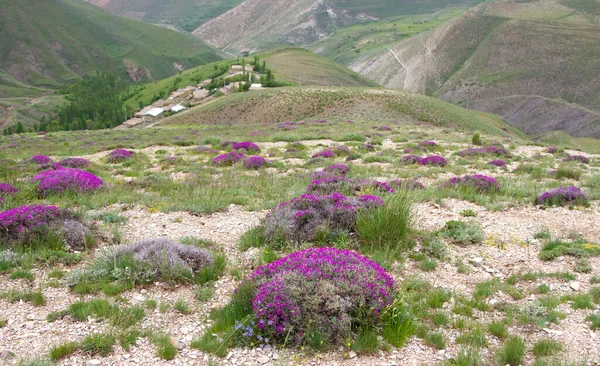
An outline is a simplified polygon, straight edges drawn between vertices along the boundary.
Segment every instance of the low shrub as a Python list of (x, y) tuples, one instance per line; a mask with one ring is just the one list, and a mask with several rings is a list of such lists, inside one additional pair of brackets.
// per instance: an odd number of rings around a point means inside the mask
[(423, 158), (417, 162), (420, 165), (425, 165), (438, 166), (443, 167), (447, 165), (447, 163), (446, 159), (440, 156), (434, 155), (435, 156), (430, 156)]
[(234, 164), (243, 160), (245, 156), (241, 153), (234, 151), (227, 153), (216, 156), (213, 160), (213, 164), (216, 166), (230, 166)]
[(311, 156), (312, 159), (320, 157), (325, 158), (335, 158), (337, 155), (331, 149), (327, 149), (316, 153)]
[(41, 195), (45, 196), (51, 194), (59, 194), (66, 191), (77, 192), (89, 192), (98, 189), (103, 183), (102, 179), (88, 172), (82, 170), (71, 168), (66, 168), (60, 167), (59, 169), (46, 171), (39, 173), (32, 178), (33, 181), (38, 181), (39, 183), (37, 188)]
[(497, 160), (492, 160), (487, 163), (490, 165), (496, 166), (499, 167), (505, 167), (507, 165), (505, 161), (500, 159), (495, 159)]
[(580, 188), (573, 186), (562, 186), (546, 192), (536, 198), (534, 203), (535, 205), (556, 206), (564, 206), (565, 204), (576, 205), (589, 206), (588, 197)]
[(107, 162), (110, 163), (120, 163), (125, 161), (132, 157), (133, 153), (125, 149), (117, 149), (110, 152), (107, 157)]
[(115, 336), (108, 334), (93, 334), (89, 335), (82, 340), (80, 344), (80, 349), (84, 352), (93, 355), (97, 354), (103, 357), (107, 356), (111, 353), (116, 342)]
[(69, 272), (65, 278), (68, 285), (74, 290), (79, 286), (91, 286), (90, 293), (99, 290), (102, 284), (116, 282), (131, 286), (148, 284), (159, 280), (167, 282), (204, 282), (215, 279), (224, 271), (224, 258), (220, 256), (214, 257), (207, 249), (176, 243), (164, 238), (142, 241), (134, 244), (118, 247), (110, 251), (82, 269)]
[(456, 154), (462, 157), (470, 156), (489, 155), (505, 155), (503, 156), (509, 155), (506, 149), (500, 145), (499, 146), (493, 145), (487, 145), (481, 147), (473, 148), (469, 148), (460, 151)]
[(72, 168), (80, 169), (88, 167), (91, 163), (87, 160), (82, 158), (69, 158), (61, 160), (56, 164), (61, 167)]
[(264, 236), (266, 242), (279, 242), (284, 241), (299, 242), (314, 241), (319, 232), (339, 233), (353, 231), (355, 226), (355, 217), (357, 211), (383, 205), (382, 200), (376, 196), (369, 196), (347, 197), (339, 193), (334, 193), (326, 196), (321, 196), (310, 194), (305, 194), (288, 202), (282, 203), (268, 214), (263, 223), (265, 229)]
[(558, 149), (554, 147), (548, 147), (547, 149), (547, 153), (554, 154), (558, 152)]
[(52, 163), (52, 159), (47, 156), (43, 155), (34, 155), (28, 160), (32, 163), (40, 165), (44, 165)]
[(310, 248), (287, 256), (270, 264), (258, 268), (250, 277), (256, 289), (252, 304), (257, 328), (266, 335), (279, 341), (289, 340), (301, 344), (307, 335), (317, 330), (329, 344), (338, 343), (350, 337), (358, 316), (367, 324), (378, 322), (384, 309), (391, 304), (394, 281), (378, 264), (354, 252), (330, 248)]
[(364, 192), (371, 193), (371, 192), (394, 193), (395, 191), (385, 183), (377, 181), (357, 180), (353, 180), (345, 177), (335, 176), (330, 176), (320, 179), (314, 180), (307, 188), (306, 192), (310, 194), (326, 195), (336, 193), (341, 193), (349, 195), (355, 195)]
[(582, 172), (579, 170), (567, 167), (563, 167), (561, 166), (556, 170), (555, 174), (555, 178), (558, 179), (566, 178), (569, 179), (578, 180), (582, 177)]
[(40, 204), (17, 207), (7, 211), (0, 212), (0, 246), (11, 248), (42, 246), (52, 249), (63, 250), (65, 242), (70, 250), (80, 250), (86, 248), (90, 242), (90, 233), (88, 228), (80, 222), (75, 214), (67, 210), (63, 210), (57, 207)]
[(460, 221), (453, 221), (455, 220), (446, 222), (445, 226), (440, 231), (441, 236), (451, 239), (453, 242), (464, 245), (469, 244), (476, 244), (480, 243), (484, 240), (484, 236), (483, 232), (480, 227), (474, 224), (471, 224)]
[(268, 165), (269, 165), (270, 162), (264, 158), (259, 156), (249, 156), (244, 163), (244, 167), (247, 169), (255, 169), (253, 170), (259, 169)]
[(512, 336), (504, 343), (503, 347), (499, 349), (496, 355), (498, 360), (498, 364), (504, 365), (517, 366), (523, 364), (523, 358), (525, 354), (525, 343), (521, 338), (516, 336)]
[(323, 172), (325, 172), (331, 175), (336, 176), (346, 176), (348, 173), (350, 169), (348, 165), (342, 164), (335, 164), (327, 167), (323, 169)]
[(566, 161), (577, 161), (585, 164), (589, 164), (590, 160), (590, 159), (584, 156), (580, 155), (570, 155), (563, 160)]
[(409, 154), (404, 156), (400, 159), (400, 163), (404, 165), (406, 165), (417, 164), (421, 159), (422, 161), (422, 157), (417, 155), (411, 154)]
[(499, 184), (494, 178), (479, 174), (473, 175), (467, 175), (460, 177), (456, 177), (452, 178), (440, 186), (446, 188), (450, 188), (465, 187), (474, 189), (478, 192), (483, 192), (488, 193), (497, 191), (501, 188)]
[(234, 150), (244, 150), (247, 152), (259, 152), (261, 151), (259, 147), (259, 146), (254, 143), (245, 141), (247, 142), (241, 142), (239, 143), (233, 142), (231, 146), (233, 151)]
[(600, 256), (600, 245), (586, 242), (581, 240), (573, 242), (566, 242), (559, 240), (554, 240), (545, 244), (540, 251), (540, 259), (545, 260), (552, 260), (562, 256), (570, 256), (579, 258), (583, 258), (591, 256)]
[(18, 193), (19, 190), (15, 187), (9, 184), (1, 183), (0, 184), (0, 197), (4, 197)]

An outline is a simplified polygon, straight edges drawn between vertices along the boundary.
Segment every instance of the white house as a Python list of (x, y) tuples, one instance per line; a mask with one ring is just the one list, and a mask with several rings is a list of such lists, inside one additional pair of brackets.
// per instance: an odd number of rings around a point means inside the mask
[(171, 109), (171, 111), (176, 113), (181, 111), (185, 109), (186, 108), (181, 105), (182, 104), (178, 104), (174, 106)]

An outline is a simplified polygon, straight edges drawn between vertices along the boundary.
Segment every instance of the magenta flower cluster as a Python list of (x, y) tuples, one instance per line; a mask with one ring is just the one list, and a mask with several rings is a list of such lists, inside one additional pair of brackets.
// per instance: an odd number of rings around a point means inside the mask
[(443, 167), (447, 165), (447, 163), (446, 159), (441, 156), (433, 155), (435, 156), (430, 156), (423, 158), (417, 162), (420, 165), (425, 165), (438, 166)]
[(416, 164), (422, 159), (422, 157), (417, 155), (411, 154), (409, 154), (404, 156), (400, 159), (400, 163), (405, 165)]
[(496, 159), (498, 160), (492, 160), (487, 163), (490, 165), (491, 165), (499, 167), (503, 167), (507, 165), (505, 161), (500, 159)]
[(584, 156), (580, 155), (570, 155), (563, 160), (568, 161), (578, 161), (582, 163), (588, 164), (590, 161), (590, 159)]
[(420, 146), (429, 147), (433, 147), (438, 145), (433, 141), (425, 140), (419, 143)]
[(88, 167), (91, 163), (87, 160), (82, 158), (69, 158), (61, 160), (57, 164), (58, 166), (70, 168), (75, 168), (79, 169)]
[(112, 151), (109, 154), (107, 160), (110, 163), (117, 163), (122, 162), (132, 157), (132, 153), (129, 151), (125, 149), (120, 148)]
[(508, 152), (501, 146), (491, 145), (487, 145), (481, 147), (465, 149), (458, 152), (458, 156), (466, 156), (487, 155), (508, 155)]
[(59, 220), (69, 218), (73, 215), (69, 213), (61, 210), (57, 207), (40, 204), (41, 205), (32, 205), (16, 207), (7, 211), (0, 212), (0, 242), (8, 243), (13, 241), (26, 240), (28, 237), (36, 232), (40, 232), (49, 226), (53, 225)]
[(327, 149), (316, 153), (311, 156), (313, 158), (323, 157), (324, 158), (335, 158), (336, 156), (336, 155), (331, 149)]
[(10, 184), (0, 183), (0, 196), (5, 195), (10, 195), (18, 193), (18, 189)]
[(232, 144), (232, 150), (244, 150), (248, 152), (260, 152), (260, 150), (259, 146), (254, 143), (246, 141), (247, 142), (238, 142), (240, 143), (234, 142)]
[(269, 161), (262, 157), (258, 156), (249, 156), (244, 163), (244, 167), (247, 169), (259, 169), (269, 164)]
[(442, 184), (442, 187), (446, 188), (463, 187), (470, 187), (474, 188), (477, 192), (490, 192), (495, 191), (500, 189), (500, 185), (494, 178), (479, 174), (473, 175), (467, 175), (460, 177), (455, 177)]
[(567, 204), (578, 204), (586, 206), (588, 205), (588, 198), (586, 194), (579, 188), (574, 186), (562, 186), (555, 189), (545, 192), (541, 195), (536, 198), (535, 203), (537, 205), (547, 205), (552, 206), (556, 205), (561, 206)]
[(558, 152), (558, 149), (554, 147), (548, 147), (547, 149), (547, 153), (554, 154)]
[(329, 342), (339, 341), (350, 334), (353, 314), (360, 309), (367, 309), (376, 321), (384, 307), (391, 304), (394, 281), (377, 263), (352, 251), (330, 248), (311, 248), (290, 254), (272, 263), (259, 267), (250, 276), (256, 287), (255, 295), (252, 301), (252, 307), (260, 331), (277, 339), (290, 338), (301, 342), (306, 332), (311, 329), (319, 329)]
[(314, 180), (307, 188), (306, 192), (316, 194), (330, 194), (336, 192), (343, 192), (349, 194), (353, 194), (367, 188), (373, 189), (381, 192), (394, 193), (394, 189), (390, 187), (384, 182), (363, 180), (354, 180), (340, 176), (327, 176), (323, 178)]
[(230, 166), (234, 164), (243, 160), (245, 156), (241, 153), (234, 151), (227, 153), (216, 156), (213, 160), (213, 164), (217, 166)]
[(51, 163), (53, 161), (48, 156), (42, 155), (35, 155), (30, 158), (30, 160), (31, 162), (37, 164), (42, 165)]
[(331, 233), (340, 232), (350, 232), (354, 230), (356, 213), (361, 209), (367, 209), (384, 205), (383, 201), (377, 196), (366, 196), (348, 197), (336, 192), (329, 195), (323, 195), (305, 194), (290, 201), (282, 203), (268, 214), (263, 223), (265, 230), (264, 236), (266, 241), (275, 241), (282, 239), (293, 242), (309, 242), (315, 240), (317, 232), (324, 229)]
[(349, 171), (349, 166), (342, 164), (335, 164), (327, 167), (322, 170), (332, 175), (343, 176), (345, 176)]
[(38, 190), (42, 195), (53, 194), (57, 194), (65, 191), (86, 192), (93, 191), (99, 188), (103, 183), (102, 179), (88, 172), (82, 170), (71, 168), (59, 168), (59, 169), (47, 171), (39, 173), (31, 179), (39, 182)]

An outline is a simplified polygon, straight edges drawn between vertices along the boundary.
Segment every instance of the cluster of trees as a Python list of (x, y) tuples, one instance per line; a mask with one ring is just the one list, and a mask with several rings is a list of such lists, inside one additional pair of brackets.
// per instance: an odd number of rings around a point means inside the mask
[(113, 74), (98, 73), (93, 77), (87, 77), (78, 81), (61, 91), (71, 103), (64, 105), (58, 112), (58, 118), (52, 121), (46, 126), (40, 125), (40, 130), (74, 130), (111, 128), (116, 127), (128, 119), (128, 113), (123, 106), (123, 102), (129, 95), (120, 95), (128, 89), (128, 85)]

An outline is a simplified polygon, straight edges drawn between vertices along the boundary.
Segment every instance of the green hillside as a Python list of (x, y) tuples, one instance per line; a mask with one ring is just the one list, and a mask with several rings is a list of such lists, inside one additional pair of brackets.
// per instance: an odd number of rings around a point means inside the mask
[(166, 24), (182, 30), (190, 32), (205, 22), (213, 18), (218, 16), (241, 3), (244, 0), (173, 0), (169, 1), (159, 0), (87, 0), (91, 3), (101, 7), (110, 12), (117, 15), (156, 24)]
[(504, 136), (525, 136), (522, 132), (507, 125), (499, 117), (481, 112), (467, 110), (431, 97), (395, 90), (360, 88), (309, 87), (307, 88), (281, 88), (245, 93), (236, 93), (165, 119), (160, 125), (205, 124), (258, 124), (268, 122), (298, 121), (310, 119), (344, 121), (348, 120), (375, 121), (386, 123), (405, 123), (418, 121), (434, 125), (470, 131), (482, 131), (489, 134)]
[(258, 56), (266, 61), (268, 67), (273, 70), (277, 80), (299, 83), (304, 86), (378, 86), (378, 84), (351, 70), (324, 57), (301, 48), (283, 48), (258, 54)]
[(145, 23), (114, 16), (90, 4), (68, 0), (50, 0), (44, 1), (26, 0), (20, 1), (0, 0), (0, 64), (0, 68), (19, 81), (38, 87), (57, 87), (80, 76), (93, 74), (98, 70), (115, 73), (123, 78), (144, 79), (160, 79), (176, 73), (178, 68), (188, 68), (220, 59), (216, 51), (207, 46), (199, 40), (183, 34)]

